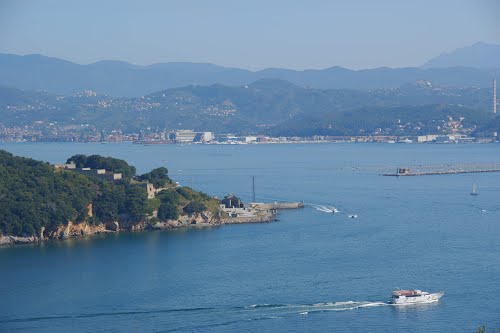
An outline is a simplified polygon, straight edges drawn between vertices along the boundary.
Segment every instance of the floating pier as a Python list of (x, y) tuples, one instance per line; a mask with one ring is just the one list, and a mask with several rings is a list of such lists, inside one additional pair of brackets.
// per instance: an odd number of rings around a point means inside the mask
[(385, 176), (413, 176), (436, 175), (454, 174), (475, 173), (500, 172), (500, 163), (479, 163), (474, 164), (455, 164), (437, 165), (417, 166), (401, 168), (397, 168), (395, 173), (385, 173), (381, 175)]

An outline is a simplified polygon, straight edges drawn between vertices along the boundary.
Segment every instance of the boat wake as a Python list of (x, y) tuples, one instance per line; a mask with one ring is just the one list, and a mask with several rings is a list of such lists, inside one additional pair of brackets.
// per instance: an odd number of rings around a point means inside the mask
[(209, 313), (211, 314), (222, 313), (226, 316), (240, 318), (237, 320), (248, 320), (277, 319), (292, 315), (302, 315), (330, 311), (343, 311), (382, 306), (393, 305), (384, 302), (354, 301), (348, 301), (344, 302), (327, 302), (308, 304), (254, 304), (246, 306), (224, 307), (210, 307), (188, 308), (166, 309), (131, 309), (127, 311), (119, 311), (88, 313), (73, 313), (35, 317), (0, 318), (0, 323), (21, 323), (42, 321), (73, 320), (83, 320), (91, 318), (106, 317), (138, 316), (144, 315), (147, 316), (152, 314), (164, 316), (177, 315), (180, 313)]
[(309, 205), (318, 211), (319, 211), (327, 213), (338, 213), (340, 212), (336, 207), (327, 205), (325, 205), (311, 204)]
[(360, 301), (346, 301), (342, 302), (326, 302), (310, 304), (255, 304), (245, 307), (250, 310), (254, 309), (259, 310), (264, 310), (268, 312), (273, 312), (282, 316), (292, 314), (307, 315), (317, 313), (333, 311), (346, 311), (367, 308), (385, 306), (389, 306), (393, 305), (386, 302)]
[[(0, 317), (0, 323), (20, 325), (40, 321), (54, 321), (58, 322), (69, 320), (76, 322), (85, 323), (89, 320), (97, 319), (102, 322), (121, 320), (125, 316), (129, 316), (149, 318), (153, 314), (172, 323), (168, 328), (157, 332), (198, 331), (235, 325), (235, 329), (245, 322), (269, 320), (282, 320), (296, 316), (309, 316), (322, 313), (331, 313), (389, 306), (406, 307), (410, 305), (398, 305), (380, 301), (344, 301), (342, 302), (325, 302), (306, 304), (253, 304), (245, 306), (213, 307), (179, 308), (130, 309), (126, 311), (115, 311), (95, 313), (71, 313), (38, 317), (26, 317), (18, 318)], [(194, 319), (191, 323), (176, 319), (186, 317)], [(98, 317), (108, 317), (107, 321)], [(206, 318), (201, 321), (196, 318)]]

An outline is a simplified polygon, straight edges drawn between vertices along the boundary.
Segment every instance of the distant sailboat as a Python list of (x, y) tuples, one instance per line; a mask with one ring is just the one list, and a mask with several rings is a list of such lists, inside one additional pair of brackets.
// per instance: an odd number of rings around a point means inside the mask
[(478, 194), (476, 186), (476, 183), (474, 183), (472, 188), (472, 192), (470, 194), (474, 196), (477, 196)]

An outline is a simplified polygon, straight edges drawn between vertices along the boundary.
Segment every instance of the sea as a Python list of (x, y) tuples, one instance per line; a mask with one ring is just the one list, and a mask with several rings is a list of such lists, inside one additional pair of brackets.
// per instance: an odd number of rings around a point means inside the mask
[[(385, 177), (380, 175), (401, 167), (500, 162), (500, 144), (393, 144), (353, 143), (237, 145), (141, 145), (125, 143), (0, 143), (0, 149), (52, 163), (61, 163), (74, 154), (99, 154), (123, 159), (136, 166), (139, 174), (161, 166), (167, 167), (173, 180), (219, 198), (231, 193), (248, 202), (252, 200), (254, 178), (256, 202), (303, 201), (305, 208), (280, 212), (277, 222), (160, 231), (126, 232), (32, 245), (0, 247), (0, 332), (355, 332), (473, 332), (484, 324), (489, 332), (500, 327), (500, 173), (485, 173), (406, 177)], [(395, 288), (445, 292), (443, 298), (435, 303), (401, 306), (387, 304)], [(469, 195), (475, 182), (479, 195)]]

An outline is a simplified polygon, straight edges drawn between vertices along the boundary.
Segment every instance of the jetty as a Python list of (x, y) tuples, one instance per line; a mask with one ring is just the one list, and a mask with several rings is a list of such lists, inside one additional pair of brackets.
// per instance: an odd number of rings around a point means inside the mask
[(395, 173), (385, 173), (381, 175), (385, 176), (394, 176), (398, 177), (403, 176), (413, 176), (436, 175), (456, 174), (475, 173), (500, 172), (500, 163), (474, 163), (470, 164), (456, 164), (434, 165), (422, 165), (410, 167), (403, 167), (397, 168)]
[(255, 209), (262, 210), (273, 210), (294, 209), (303, 208), (305, 203), (301, 202), (285, 202), (263, 203), (258, 203), (252, 202), (254, 203), (250, 203), (250, 207)]
[(249, 207), (245, 207), (244, 203), (237, 197), (231, 194), (229, 194), (222, 199), (220, 204), (221, 220), (221, 224), (259, 223), (276, 221), (277, 211), (281, 209), (294, 209), (304, 207), (303, 202), (285, 202), (263, 203), (250, 203)]

